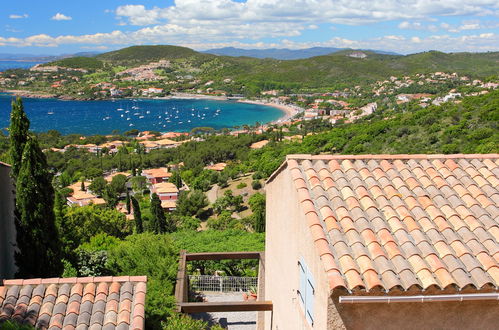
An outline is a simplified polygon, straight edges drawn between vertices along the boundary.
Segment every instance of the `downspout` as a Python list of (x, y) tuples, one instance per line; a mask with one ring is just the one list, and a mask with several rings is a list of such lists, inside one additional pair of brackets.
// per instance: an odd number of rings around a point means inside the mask
[(431, 295), (403, 296), (339, 296), (339, 303), (397, 303), (432, 302), (456, 302), (469, 301), (492, 300), (499, 300), (499, 293), (480, 293), (476, 294), (453, 294)]

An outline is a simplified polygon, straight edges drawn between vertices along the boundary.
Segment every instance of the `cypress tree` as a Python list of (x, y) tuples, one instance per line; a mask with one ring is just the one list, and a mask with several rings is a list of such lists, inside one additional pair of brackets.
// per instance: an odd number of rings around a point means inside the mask
[(11, 171), (11, 175), (15, 182), (17, 178), (21, 165), (21, 160), (24, 148), (28, 137), (28, 133), (30, 122), (26, 115), (24, 111), (23, 104), (21, 98), (18, 98), (12, 102), (12, 109), (10, 119), (9, 135), (10, 139), (10, 155), (12, 164)]
[(34, 137), (28, 136), (22, 155), (20, 168), (17, 176), (16, 191), (16, 208), (18, 212), (18, 217), (16, 217), (17, 245), (19, 249), (15, 256), (19, 276), (23, 278), (40, 277), (53, 277), (61, 275), (63, 268), (61, 260), (61, 246), (55, 222), (54, 205), (54, 192), (46, 159)]
[(130, 195), (128, 190), (127, 188), (126, 194), (126, 198), (125, 202), (126, 206), (127, 214), (130, 214), (131, 212), (131, 207), (130, 203), (131, 205)]
[(131, 196), (130, 198), (132, 206), (133, 206), (133, 211), (136, 229), (137, 234), (138, 233), (142, 233), (143, 231), (143, 222), (141, 217), (141, 213), (140, 206), (137, 200), (134, 196)]
[(153, 193), (151, 199), (152, 226), (153, 231), (157, 234), (165, 233), (166, 231), (166, 218), (163, 210), (161, 206), (161, 201), (156, 193)]

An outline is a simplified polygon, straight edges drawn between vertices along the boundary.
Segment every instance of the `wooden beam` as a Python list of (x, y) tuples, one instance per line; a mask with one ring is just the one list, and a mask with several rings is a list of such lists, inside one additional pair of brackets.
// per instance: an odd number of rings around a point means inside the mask
[(181, 312), (188, 313), (215, 312), (230, 312), (253, 311), (273, 311), (273, 305), (272, 301), (241, 301), (239, 302), (202, 302), (184, 303), (180, 304)]
[(181, 250), (180, 252), (178, 272), (177, 273), (175, 292), (175, 296), (177, 304), (177, 312), (181, 311), (180, 305), (186, 301), (187, 286), (186, 261), (186, 250)]
[(186, 254), (186, 261), (201, 260), (213, 260), (236, 259), (260, 259), (260, 252), (204, 252), (202, 253), (190, 253)]

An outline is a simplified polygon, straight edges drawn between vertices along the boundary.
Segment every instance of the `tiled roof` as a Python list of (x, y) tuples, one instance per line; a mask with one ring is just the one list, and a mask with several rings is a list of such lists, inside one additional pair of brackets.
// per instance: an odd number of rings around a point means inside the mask
[(171, 209), (176, 208), (176, 200), (162, 200), (161, 202), (161, 206), (162, 208)]
[(143, 170), (141, 174), (147, 176), (145, 177), (161, 178), (165, 177), (169, 177), (173, 174), (167, 171), (169, 170), (166, 168), (154, 168), (156, 169), (151, 169)]
[(174, 183), (168, 182), (163, 182), (155, 184), (152, 187), (152, 191), (158, 194), (165, 193), (178, 193), (178, 189)]
[(16, 280), (5, 280), (0, 289), (0, 323), (9, 320), (24, 324), (29, 324), (39, 329), (126, 329), (144, 329), (144, 311), (147, 276), (129, 276), (113, 277), (108, 277), (64, 278)]
[(351, 292), (362, 291), (372, 291), (444, 289), (499, 290), (499, 154), (482, 155), (392, 155), (320, 156), (300, 155), (288, 156), (286, 162), (270, 177), (269, 182), (284, 168), (288, 167), (317, 250), (327, 273), (331, 289), (346, 289)]

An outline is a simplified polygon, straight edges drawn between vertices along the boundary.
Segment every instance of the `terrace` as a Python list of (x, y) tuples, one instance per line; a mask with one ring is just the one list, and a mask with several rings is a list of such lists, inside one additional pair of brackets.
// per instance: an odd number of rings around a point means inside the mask
[[(264, 329), (264, 313), (270, 311), (272, 314), (273, 306), (271, 301), (264, 301), (265, 293), (264, 281), (265, 275), (265, 263), (264, 252), (220, 252), (192, 253), (182, 250), (180, 254), (175, 295), (177, 303), (177, 311), (182, 313), (193, 314), (201, 313), (252, 312), (257, 312), (256, 319), (256, 329)], [(210, 301), (209, 294), (205, 295), (209, 299), (205, 302), (193, 302), (189, 301), (189, 293), (199, 288), (204, 289), (197, 283), (190, 283), (190, 278), (187, 271), (187, 262), (192, 261), (209, 260), (214, 261), (227, 260), (230, 259), (236, 260), (249, 259), (255, 259), (259, 261), (258, 267), (257, 290), (257, 295), (256, 300), (227, 301)], [(240, 280), (238, 285), (230, 286), (229, 290), (246, 287)], [(218, 281), (216, 286), (220, 286), (220, 292), (225, 287), (222, 281)], [(225, 277), (228, 282), (234, 282), (233, 278)]]

